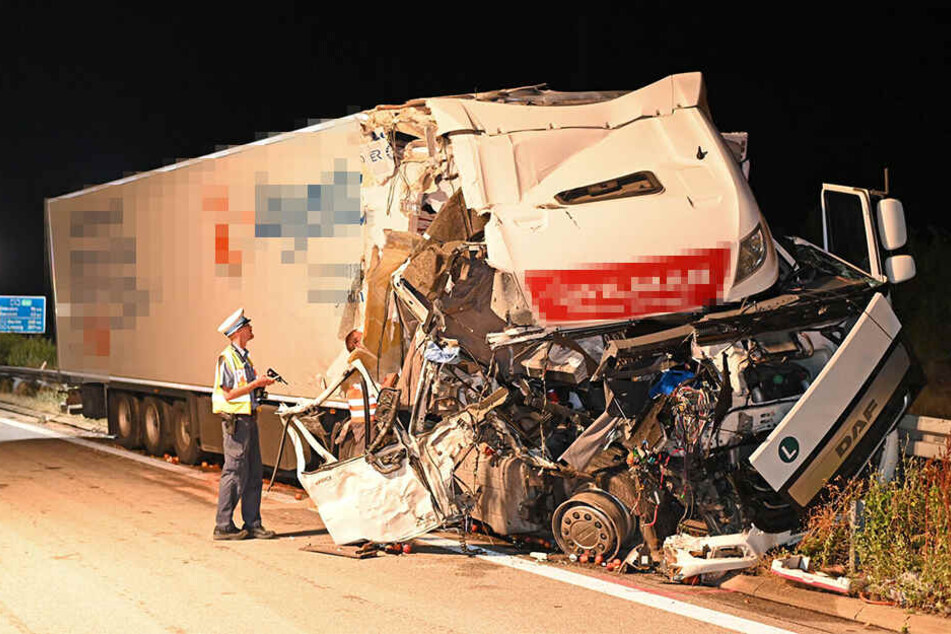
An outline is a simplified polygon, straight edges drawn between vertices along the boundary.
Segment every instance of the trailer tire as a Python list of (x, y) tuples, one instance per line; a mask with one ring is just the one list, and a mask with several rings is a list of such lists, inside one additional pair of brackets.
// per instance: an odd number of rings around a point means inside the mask
[(192, 423), (188, 408), (184, 402), (176, 401), (171, 409), (170, 422), (174, 449), (181, 463), (192, 465), (197, 463), (202, 453), (197, 437), (192, 432)]
[(133, 395), (120, 392), (109, 392), (109, 399), (108, 416), (109, 428), (116, 434), (116, 443), (125, 448), (130, 449), (138, 447), (141, 442), (141, 426), (139, 401)]
[(142, 438), (147, 452), (153, 455), (162, 455), (171, 447), (168, 439), (169, 419), (170, 419), (168, 406), (164, 401), (151, 397), (146, 397), (143, 402), (142, 409)]

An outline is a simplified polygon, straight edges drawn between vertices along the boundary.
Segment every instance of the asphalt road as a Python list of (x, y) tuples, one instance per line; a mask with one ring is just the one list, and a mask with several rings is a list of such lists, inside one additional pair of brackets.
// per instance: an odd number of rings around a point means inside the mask
[(470, 557), (418, 541), (414, 554), (355, 560), (303, 551), (302, 546), (332, 544), (309, 500), (282, 494), (268, 496), (261, 510), (266, 524), (280, 535), (272, 541), (214, 542), (212, 536), (218, 474), (114, 449), (109, 453), (90, 448), (94, 441), (50, 437), (49, 430), (34, 431), (28, 418), (0, 410), (0, 632), (174, 632), (422, 632), (651, 632), (793, 631), (798, 632), (869, 632), (875, 629), (710, 588), (676, 586), (650, 575), (618, 575), (503, 556)]

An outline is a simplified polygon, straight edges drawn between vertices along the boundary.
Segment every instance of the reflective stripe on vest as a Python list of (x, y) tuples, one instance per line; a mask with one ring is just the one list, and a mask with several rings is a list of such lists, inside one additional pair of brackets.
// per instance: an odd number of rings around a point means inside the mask
[[(216, 367), (215, 380), (212, 398), (213, 413), (251, 414), (251, 393), (229, 400), (225, 399), (225, 390), (221, 387), (223, 366), (222, 359), (228, 365), (234, 378), (233, 389), (245, 386), (248, 382), (244, 367), (244, 362), (233, 347), (230, 345), (219, 354), (219, 361)], [(247, 366), (254, 367), (248, 358)]]
[[(347, 390), (347, 397), (351, 420), (351, 424), (359, 423), (361, 424), (365, 422), (365, 407), (363, 398), (362, 387), (361, 383), (356, 383)], [(375, 422), (375, 413), (377, 402), (375, 397), (371, 394), (368, 398), (370, 409), (371, 422)]]

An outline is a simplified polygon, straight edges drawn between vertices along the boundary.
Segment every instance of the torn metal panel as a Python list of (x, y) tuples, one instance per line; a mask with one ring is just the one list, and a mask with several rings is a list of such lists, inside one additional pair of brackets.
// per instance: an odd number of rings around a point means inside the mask
[(412, 255), (406, 267), (399, 272), (402, 281), (408, 284), (430, 302), (434, 299), (439, 292), (445, 289), (447, 269), (454, 254), (463, 243), (458, 241), (440, 244), (436, 242), (428, 242)]
[(438, 214), (426, 230), (426, 238), (441, 243), (460, 241), (467, 241), (482, 232), (487, 221), (485, 217), (471, 211), (467, 206), (461, 190), (458, 190), (449, 197), (445, 203), (437, 210)]
[(739, 534), (723, 535), (712, 537), (698, 537), (682, 534), (669, 537), (664, 544), (665, 562), (669, 576), (676, 581), (682, 581), (689, 578), (700, 576), (707, 582), (712, 581), (730, 571), (753, 567), (768, 550), (797, 541), (802, 537), (789, 531), (778, 533), (767, 533), (753, 526), (749, 530)]
[[(335, 543), (348, 544), (364, 540), (379, 542), (404, 541), (435, 529), (443, 522), (434, 505), (432, 496), (411, 465), (407, 448), (397, 443), (372, 456), (362, 456), (334, 464), (314, 472), (306, 472), (298, 467), (298, 478), (310, 497), (315, 503), (323, 521)], [(291, 438), (296, 450), (301, 444), (295, 432), (291, 430)], [(304, 459), (301, 453), (298, 457), (299, 466)]]
[(374, 247), (373, 257), (366, 276), (365, 315), (362, 327), (364, 335), (363, 344), (375, 357), (376, 362), (369, 368), (378, 381), (388, 374), (399, 370), (401, 362), (402, 343), (403, 333), (396, 310), (395, 300), (391, 297), (390, 280), (393, 273), (422, 242), (421, 238), (407, 232), (387, 232), (385, 246), (381, 249)]
[(492, 311), (501, 319), (505, 321), (507, 325), (528, 326), (534, 325), (534, 320), (530, 306), (523, 293), (516, 279), (512, 274), (497, 270), (493, 281), (491, 307)]
[(437, 503), (445, 515), (459, 511), (453, 485), (456, 469), (473, 447), (475, 437), (476, 427), (488, 414), (506, 401), (508, 394), (506, 390), (501, 389), (489, 394), (486, 398), (467, 406), (463, 411), (439, 423), (430, 434), (420, 437), (418, 447), (420, 463)]
[(667, 77), (645, 87), (610, 100), (584, 105), (568, 105), (555, 108), (544, 106), (520, 106), (515, 111), (506, 104), (461, 99), (443, 98), (428, 99), (426, 103), (437, 123), (439, 134), (466, 131), (482, 132), (488, 135), (505, 134), (518, 131), (554, 129), (577, 127), (599, 127), (616, 128), (639, 118), (670, 114), (674, 109), (694, 107), (701, 103), (703, 88), (701, 73), (685, 73)]
[[(432, 530), (458, 517), (461, 511), (453, 487), (455, 469), (474, 442), (474, 427), (491, 411), (505, 402), (508, 395), (505, 390), (499, 390), (444, 421), (431, 432), (418, 438), (395, 424), (397, 397), (391, 389), (387, 401), (386, 425), (363, 456), (339, 462), (296, 418), (319, 403), (309, 403), (281, 410), (281, 415), (294, 425), (287, 431), (295, 448), (298, 479), (317, 506), (328, 532), (337, 544), (346, 544), (364, 540), (379, 542), (402, 541)], [(307, 470), (303, 449), (305, 441), (324, 460), (324, 466), (312, 471)], [(363, 365), (356, 361), (355, 367), (343, 375), (326, 393), (333, 391), (357, 370), (369, 384), (372, 396), (378, 394)], [(375, 448), (387, 437), (393, 441), (381, 449)]]
[(521, 363), (531, 378), (545, 378), (569, 384), (579, 384), (589, 377), (593, 372), (604, 349), (604, 345), (601, 337), (592, 337), (573, 339), (557, 336), (551, 341), (537, 347), (532, 354), (522, 359)]

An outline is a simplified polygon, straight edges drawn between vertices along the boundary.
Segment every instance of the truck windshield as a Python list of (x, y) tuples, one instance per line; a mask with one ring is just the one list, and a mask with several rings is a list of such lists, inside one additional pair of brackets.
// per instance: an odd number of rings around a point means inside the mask
[(818, 272), (853, 281), (866, 283), (871, 286), (876, 286), (882, 284), (859, 269), (800, 239), (793, 239), (792, 244), (792, 254), (801, 268), (805, 267), (813, 269)]

